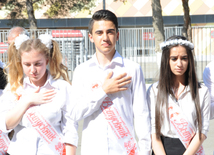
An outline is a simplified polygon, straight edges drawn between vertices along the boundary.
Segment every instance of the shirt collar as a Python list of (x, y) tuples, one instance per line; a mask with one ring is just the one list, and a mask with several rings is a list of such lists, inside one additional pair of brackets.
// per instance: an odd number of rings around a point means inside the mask
[[(106, 65), (108, 66), (112, 64), (113, 63), (123, 64), (123, 59), (121, 55), (120, 55), (118, 51), (116, 51), (110, 63), (111, 64)], [(91, 66), (95, 65), (99, 66), (98, 59), (97, 61), (96, 53), (91, 57), (93, 58), (89, 61), (89, 65)]]
[[(53, 84), (54, 80), (49, 71), (47, 70), (45, 71), (48, 73), (46, 82), (45, 83), (42, 87), (46, 87), (48, 84), (54, 87)], [(25, 76), (24, 80), (23, 81), (23, 86), (24, 88), (28, 85), (35, 87), (31, 82), (30, 83), (29, 77)]]

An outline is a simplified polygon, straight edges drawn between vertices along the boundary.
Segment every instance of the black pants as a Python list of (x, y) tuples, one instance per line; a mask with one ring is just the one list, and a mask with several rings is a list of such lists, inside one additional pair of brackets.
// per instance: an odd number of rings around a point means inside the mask
[[(161, 136), (161, 140), (165, 151), (166, 153), (166, 155), (183, 155), (183, 154), (186, 150), (186, 149), (179, 139), (175, 138), (173, 138), (165, 137)], [(155, 155), (153, 151), (152, 154), (153, 155)]]

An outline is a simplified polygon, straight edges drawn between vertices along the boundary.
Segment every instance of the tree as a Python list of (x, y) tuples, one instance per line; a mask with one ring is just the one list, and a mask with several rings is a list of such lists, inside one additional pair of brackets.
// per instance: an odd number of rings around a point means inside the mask
[[(17, 24), (18, 22), (18, 25), (22, 26), (23, 22), (22, 20), (26, 20), (27, 17), (28, 21), (29, 26), (30, 24), (30, 29), (37, 29), (37, 23), (35, 18), (34, 13), (36, 9), (41, 9), (44, 7), (48, 7), (48, 10), (43, 15), (49, 18), (53, 18), (61, 16), (61, 17), (65, 17), (71, 13), (74, 12), (79, 11), (83, 9), (88, 10), (94, 6), (95, 6), (94, 0), (45, 0), (1, 0), (0, 5), (0, 9), (10, 10), (9, 11), (7, 18), (13, 20), (12, 24), (16, 23)], [(19, 23), (17, 19), (21, 19), (22, 23)]]
[(161, 52), (161, 50), (159, 46), (159, 44), (165, 40), (164, 31), (163, 21), (162, 14), (162, 10), (160, 2), (160, 0), (152, 0), (152, 4), (151, 2), (152, 8), (152, 12), (153, 26), (154, 30), (155, 44), (155, 51), (157, 52)]
[(182, 31), (182, 35), (186, 37), (187, 39), (188, 37), (188, 40), (192, 42), (192, 34), (191, 19), (189, 13), (189, 6), (188, 4), (189, 0), (182, 0), (182, 2), (184, 13), (184, 17), (183, 15), (184, 21), (184, 25)]

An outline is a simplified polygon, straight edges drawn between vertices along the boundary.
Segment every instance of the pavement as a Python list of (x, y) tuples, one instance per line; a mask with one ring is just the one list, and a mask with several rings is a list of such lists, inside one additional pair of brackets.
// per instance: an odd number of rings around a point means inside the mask
[[(213, 153), (214, 151), (214, 120), (211, 120), (210, 123), (209, 131), (207, 135), (207, 139), (204, 141), (203, 145), (205, 152), (206, 155), (214, 155)], [(79, 133), (79, 142), (76, 155), (81, 155), (80, 151), (81, 149), (81, 135), (82, 137), (81, 133), (83, 124), (83, 121), (80, 121), (79, 124), (78, 135)]]

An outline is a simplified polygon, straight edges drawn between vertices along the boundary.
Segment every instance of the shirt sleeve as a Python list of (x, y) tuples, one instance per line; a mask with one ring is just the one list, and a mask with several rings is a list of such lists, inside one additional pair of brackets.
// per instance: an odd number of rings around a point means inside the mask
[(107, 95), (102, 88), (103, 87), (100, 87), (92, 91), (85, 88), (83, 84), (83, 80), (87, 78), (83, 78), (84, 76), (88, 76), (86, 75), (84, 75), (84, 71), (79, 69), (78, 66), (76, 70), (75, 70), (72, 82), (72, 90), (73, 97), (72, 102), (76, 103), (71, 114), (71, 117), (74, 118), (75, 121), (78, 121), (85, 118), (89, 116), (99, 109), (103, 101), (107, 96)]
[(145, 82), (144, 78), (143, 73), (140, 66), (136, 69), (135, 74), (136, 75), (132, 77), (132, 86), (133, 92), (132, 90), (133, 103), (134, 121), (136, 134), (138, 138), (138, 143), (140, 150), (140, 154), (145, 155), (150, 155), (151, 147), (151, 143), (150, 124), (150, 115), (149, 110), (146, 99), (146, 91)]
[(211, 69), (210, 67), (206, 67), (204, 70), (203, 74), (203, 78), (204, 84), (208, 87), (210, 94), (211, 100), (210, 115), (210, 119), (214, 119), (214, 75), (212, 75)]
[(209, 128), (210, 112), (210, 95), (208, 89), (206, 88), (207, 90), (204, 95), (203, 97), (203, 101), (201, 106), (201, 110), (202, 124), (202, 132), (206, 137), (207, 135), (207, 133)]
[(0, 98), (0, 119), (1, 117), (0, 122), (0, 130), (5, 133), (8, 133), (12, 131), (12, 130), (13, 129), (7, 130), (6, 123), (6, 115), (8, 111), (14, 107), (13, 97), (14, 95), (10, 92), (6, 90), (4, 90), (3, 93)]
[(71, 90), (70, 84), (67, 88), (66, 93), (67, 93), (66, 97), (66, 102), (64, 106), (62, 108), (62, 120), (61, 124), (62, 132), (64, 136), (63, 141), (64, 139), (64, 143), (72, 144), (73, 145), (77, 147), (78, 145), (78, 122), (74, 121), (70, 116), (70, 112), (72, 112), (72, 105), (73, 107), (71, 100), (72, 97)]
[(150, 112), (151, 118), (151, 134), (156, 133), (155, 124), (155, 104), (156, 96), (154, 90), (154, 86), (153, 86), (154, 84), (150, 86), (147, 91), (147, 100)]

